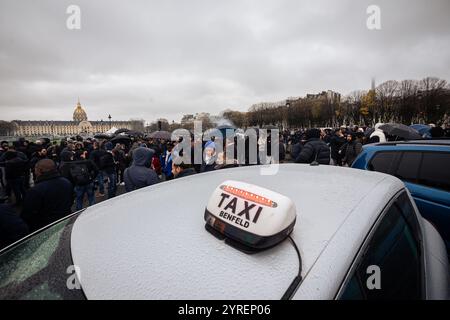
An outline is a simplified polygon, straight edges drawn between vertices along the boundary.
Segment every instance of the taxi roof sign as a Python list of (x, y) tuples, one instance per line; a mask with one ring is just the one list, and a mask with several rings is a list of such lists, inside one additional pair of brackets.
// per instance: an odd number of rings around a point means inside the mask
[(206, 207), (204, 216), (207, 230), (221, 238), (226, 238), (227, 242), (235, 245), (244, 251), (249, 252), (261, 250), (272, 247), (282, 241), (291, 233), (296, 221), (296, 210), (295, 205), (292, 200), (285, 196), (259, 186), (237, 181), (228, 180), (220, 184), (213, 192)]

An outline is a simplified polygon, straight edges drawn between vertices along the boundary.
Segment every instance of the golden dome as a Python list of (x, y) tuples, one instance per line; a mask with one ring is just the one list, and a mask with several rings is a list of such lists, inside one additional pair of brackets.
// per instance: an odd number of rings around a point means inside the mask
[(82, 107), (79, 101), (78, 102), (76, 108), (73, 114), (73, 121), (79, 122), (83, 121), (87, 121), (87, 115), (83, 108)]

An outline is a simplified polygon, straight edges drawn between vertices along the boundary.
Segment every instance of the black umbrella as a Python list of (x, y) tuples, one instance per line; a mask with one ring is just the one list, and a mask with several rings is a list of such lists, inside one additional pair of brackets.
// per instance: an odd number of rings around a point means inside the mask
[(131, 131), (126, 132), (126, 135), (136, 137), (144, 137), (144, 133), (137, 131), (133, 131), (129, 130)]
[(113, 136), (107, 134), (101, 133), (102, 134), (98, 134), (94, 135), (94, 138), (97, 139), (109, 139)]
[(110, 140), (110, 141), (115, 144), (117, 143), (122, 144), (129, 144), (131, 142), (131, 138), (125, 135), (119, 135)]
[(171, 138), (171, 133), (167, 131), (155, 131), (149, 135), (150, 138), (159, 139), (170, 140)]
[(127, 133), (131, 130), (125, 128), (122, 128), (117, 130), (115, 132), (116, 135), (123, 133)]
[(401, 124), (393, 123), (389, 123), (387, 124), (383, 124), (378, 128), (382, 130), (386, 133), (390, 135), (394, 135), (408, 140), (412, 140), (421, 139), (421, 135), (414, 129), (408, 126)]
[(41, 140), (43, 144), (46, 145), (47, 145), (51, 143), (51, 140), (49, 138), (45, 137), (41, 138), (39, 138), (40, 142)]

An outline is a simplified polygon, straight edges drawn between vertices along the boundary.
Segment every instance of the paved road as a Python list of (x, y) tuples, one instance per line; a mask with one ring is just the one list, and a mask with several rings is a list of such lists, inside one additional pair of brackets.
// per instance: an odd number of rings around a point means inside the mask
[[(95, 202), (95, 203), (99, 203), (103, 201), (108, 200), (107, 194), (107, 184), (105, 184), (105, 192), (106, 194), (103, 196), (99, 196), (97, 191), (96, 193)], [(125, 193), (125, 187), (122, 185), (117, 185), (117, 190), (116, 195), (120, 195), (124, 193)], [(83, 208), (89, 207), (88, 206), (87, 196), (85, 195)], [(75, 212), (75, 202), (74, 205), (72, 207), (72, 211)]]

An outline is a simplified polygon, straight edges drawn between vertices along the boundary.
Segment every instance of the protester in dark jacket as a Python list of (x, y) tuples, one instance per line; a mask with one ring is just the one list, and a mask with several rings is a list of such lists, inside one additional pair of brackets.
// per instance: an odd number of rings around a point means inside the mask
[(97, 168), (99, 168), (98, 174), (96, 178), (96, 181), (98, 185), (99, 189), (99, 195), (103, 197), (105, 192), (104, 187), (104, 178), (103, 173), (100, 169), (100, 157), (105, 154), (106, 151), (102, 148), (100, 147), (100, 143), (96, 141), (93, 144), (93, 149), (90, 153), (89, 155), (89, 159), (93, 161)]
[(32, 232), (66, 216), (71, 213), (71, 208), (73, 201), (73, 191), (71, 183), (66, 179), (60, 176), (53, 161), (49, 159), (45, 159), (38, 162), (35, 167), (36, 181), (35, 186), (28, 191), (24, 201), (21, 216), (23, 220), (27, 223), (31, 233)]
[(362, 145), (360, 141), (355, 138), (355, 135), (356, 134), (352, 133), (347, 135), (347, 143), (342, 146), (340, 150), (341, 151), (341, 155), (343, 155), (343, 162), (350, 167), (353, 163), (356, 158), (362, 151)]
[(299, 155), (303, 146), (301, 143), (302, 142), (297, 142), (291, 145), (291, 149), (290, 154), (291, 152), (291, 157), (293, 160), (297, 159), (297, 158)]
[[(0, 201), (6, 201), (7, 197), (5, 188), (6, 190), (5, 170), (4, 166), (0, 165)], [(0, 159), (2, 158), (3, 154), (7, 152), (9, 148), (9, 143), (6, 141), (2, 141), (0, 144)]]
[(54, 161), (55, 161), (55, 163), (59, 164), (60, 160), (60, 149), (59, 145), (57, 145), (56, 141), (47, 149), (47, 153), (48, 157)]
[(151, 164), (154, 151), (151, 149), (140, 147), (133, 150), (133, 162), (131, 166), (125, 170), (124, 174), (125, 188), (127, 192), (128, 192), (148, 186), (155, 184), (159, 182), (158, 177), (155, 171), (151, 169)]
[(98, 174), (98, 168), (92, 160), (83, 160), (73, 161), (74, 156), (73, 152), (66, 151), (61, 153), (61, 163), (59, 170), (62, 176), (66, 178), (72, 183), (76, 196), (76, 210), (81, 210), (83, 207), (84, 195), (86, 194), (88, 199), (89, 205), (93, 205), (95, 203), (94, 188), (94, 181)]
[(340, 153), (339, 152), (340, 148), (344, 145), (346, 141), (345, 138), (340, 129), (336, 129), (333, 135), (330, 140), (331, 160), (332, 158), (333, 164), (333, 165), (337, 165), (340, 166), (342, 161), (342, 157)]
[(299, 154), (295, 160), (296, 163), (311, 163), (315, 161), (321, 164), (329, 165), (330, 161), (330, 149), (325, 142), (320, 139), (320, 129), (309, 129), (306, 134), (307, 141)]
[(279, 160), (281, 164), (286, 158), (286, 150), (285, 145), (283, 141), (283, 140), (280, 139), (279, 146)]
[(27, 225), (19, 216), (13, 209), (11, 206), (4, 204), (0, 204), (0, 250), (5, 247), (19, 240), (27, 235), (29, 231)]
[(6, 193), (9, 195), (13, 192), (16, 199), (16, 203), (19, 204), (22, 202), (26, 192), (25, 187), (25, 181), (27, 178), (27, 171), (29, 171), (29, 167), (28, 160), (24, 154), (15, 150), (11, 148), (2, 155), (0, 160), (0, 164), (5, 167)]
[(192, 166), (192, 165), (181, 163), (177, 165), (178, 164), (173, 163), (172, 166), (172, 172), (175, 178), (176, 179), (188, 176), (193, 175), (197, 173), (195, 170)]
[(115, 197), (117, 188), (117, 184), (116, 167), (117, 164), (114, 158), (113, 153), (113, 145), (110, 141), (105, 144), (105, 151), (101, 154), (100, 159), (100, 165), (99, 169), (102, 171), (103, 175), (108, 181), (108, 199)]
[(37, 150), (33, 155), (33, 156), (30, 161), (30, 165), (31, 171), (33, 175), (33, 179), (35, 182), (36, 178), (36, 177), (34, 173), (35, 166), (40, 160), (47, 159), (47, 150), (45, 147), (41, 146), (41, 147), (37, 149)]
[(124, 180), (123, 175), (126, 168), (126, 162), (125, 153), (121, 145), (116, 143), (116, 147), (115, 147), (112, 152), (116, 166), (116, 174), (117, 182), (120, 183), (124, 182)]

